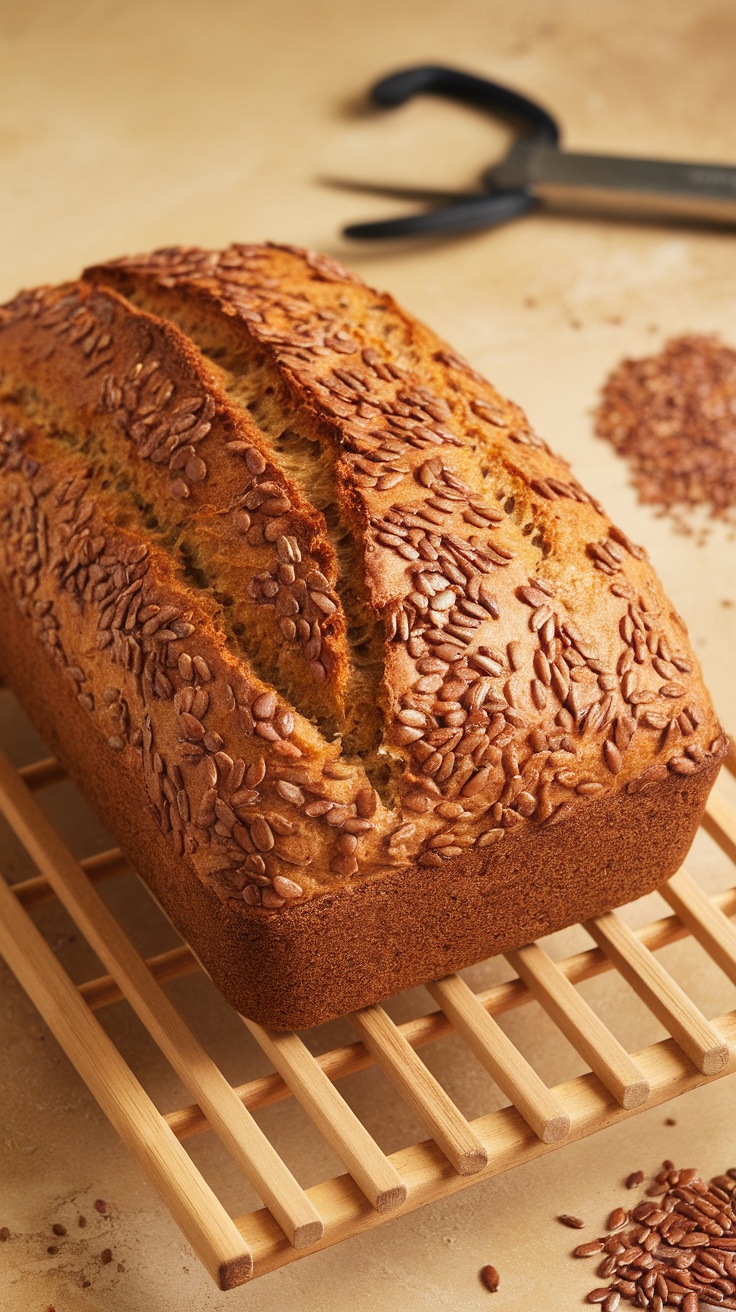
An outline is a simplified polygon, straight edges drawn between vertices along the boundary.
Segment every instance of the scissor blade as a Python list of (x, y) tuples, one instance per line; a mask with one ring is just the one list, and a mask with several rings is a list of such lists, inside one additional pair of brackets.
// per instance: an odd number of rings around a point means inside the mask
[(486, 182), (501, 187), (527, 187), (538, 199), (550, 205), (645, 212), (725, 223), (736, 222), (736, 167), (718, 164), (682, 162), (564, 152), (554, 147), (521, 139), (503, 162), (486, 174)]
[(346, 178), (338, 178), (329, 176), (318, 179), (320, 183), (334, 188), (401, 199), (442, 203), (449, 201), (470, 199), (472, 195), (479, 195), (484, 193), (463, 193), (447, 190), (370, 182)]

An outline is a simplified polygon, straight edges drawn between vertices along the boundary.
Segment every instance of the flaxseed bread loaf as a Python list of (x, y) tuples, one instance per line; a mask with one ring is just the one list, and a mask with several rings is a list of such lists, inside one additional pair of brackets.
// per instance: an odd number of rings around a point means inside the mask
[(176, 248), (89, 269), (80, 282), (20, 294), (0, 315), (0, 665), (59, 758), (91, 800), (231, 1003), (274, 1028), (311, 1025), (609, 908), (652, 889), (679, 866), (726, 748), (684, 630), (646, 560), (511, 405), (428, 330), (326, 258), (282, 246), (235, 246), (221, 253)]

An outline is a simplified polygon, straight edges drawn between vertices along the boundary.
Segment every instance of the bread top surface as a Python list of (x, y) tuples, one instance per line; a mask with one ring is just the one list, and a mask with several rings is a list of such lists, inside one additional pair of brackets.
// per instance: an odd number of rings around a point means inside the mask
[(696, 770), (725, 746), (685, 632), (646, 559), (531, 430), (524, 416), (421, 324), (324, 257), (284, 247), (238, 246), (222, 252), (174, 249), (91, 268), (81, 282), (22, 294), (0, 313), (1, 577), (70, 677), (70, 688), (121, 759), (142, 770), (155, 818), (202, 877), (233, 903), (268, 911), (414, 861), (430, 869), (537, 823), (553, 824), (592, 797)]

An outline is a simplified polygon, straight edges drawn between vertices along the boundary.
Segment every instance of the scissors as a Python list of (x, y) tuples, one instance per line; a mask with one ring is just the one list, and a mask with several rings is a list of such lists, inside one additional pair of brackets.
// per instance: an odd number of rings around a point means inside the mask
[(482, 174), (482, 190), (459, 194), (434, 190), (332, 180), (335, 185), (408, 199), (439, 201), (433, 208), (404, 217), (349, 225), (342, 231), (347, 238), (367, 240), (445, 233), (497, 226), (541, 207), (597, 209), (728, 224), (736, 222), (736, 167), (701, 162), (691, 163), (567, 152), (560, 146), (560, 129), (554, 117), (538, 103), (498, 83), (448, 67), (431, 65), (407, 68), (382, 79), (371, 88), (370, 97), (376, 106), (394, 108), (421, 94), (433, 94), (477, 106), (515, 125), (520, 131), (506, 156)]

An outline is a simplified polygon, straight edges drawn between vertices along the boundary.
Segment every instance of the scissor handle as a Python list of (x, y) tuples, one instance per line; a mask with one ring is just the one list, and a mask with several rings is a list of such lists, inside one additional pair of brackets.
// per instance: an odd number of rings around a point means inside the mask
[[(477, 76), (441, 65), (424, 65), (405, 69), (383, 78), (371, 88), (370, 97), (380, 107), (395, 107), (420, 94), (433, 94), (468, 103), (521, 124), (526, 135), (551, 145), (558, 145), (560, 134), (557, 123), (543, 107), (507, 87)], [(411, 236), (496, 226), (527, 213), (537, 204), (536, 198), (524, 188), (489, 189), (479, 194), (461, 196), (449, 203), (428, 211), (389, 220), (350, 225), (342, 230), (345, 236), (355, 239), (377, 239)]]
[(536, 136), (553, 144), (559, 144), (560, 131), (556, 121), (542, 106), (513, 90), (495, 82), (445, 66), (426, 65), (407, 68), (381, 79), (371, 89), (370, 95), (374, 103), (382, 107), (395, 107), (420, 94), (433, 94), (467, 102), (520, 122)]

